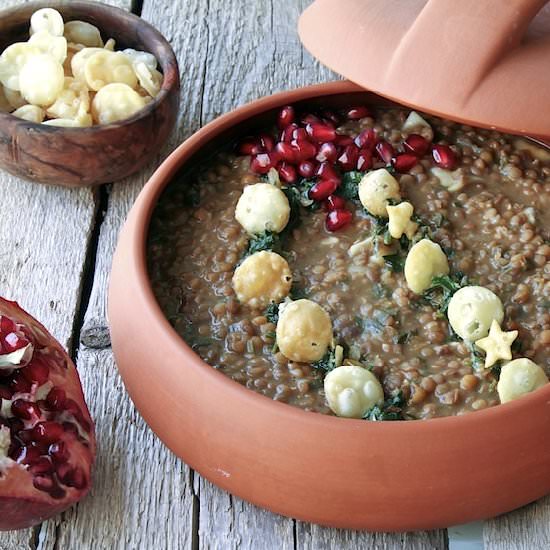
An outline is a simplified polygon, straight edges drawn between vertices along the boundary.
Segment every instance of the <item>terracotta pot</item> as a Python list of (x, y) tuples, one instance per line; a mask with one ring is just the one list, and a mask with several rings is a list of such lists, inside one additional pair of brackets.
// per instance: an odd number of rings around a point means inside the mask
[(210, 123), (180, 146), (157, 170), (139, 196), (122, 232), (114, 259), (109, 296), (109, 312), (114, 353), (127, 390), (146, 421), (170, 449), (204, 477), (225, 490), (272, 511), (300, 519), (338, 527), (386, 531), (436, 528), (492, 516), (515, 508), (550, 493), (550, 385), (518, 401), (463, 416), (421, 421), (393, 422), (371, 422), (338, 418), (304, 411), (254, 393), (207, 365), (188, 347), (167, 321), (153, 295), (146, 267), (146, 241), (150, 217), (160, 194), (176, 173), (205, 158), (211, 149), (273, 119), (276, 107), (299, 102), (332, 106), (361, 102), (380, 105), (388, 102), (347, 82), (334, 82), (282, 93), (253, 102)]
[(28, 39), (29, 19), (38, 8), (49, 7), (57, 9), (66, 21), (79, 19), (92, 23), (99, 28), (104, 39), (115, 38), (117, 50), (129, 47), (154, 53), (164, 75), (162, 89), (154, 100), (132, 117), (116, 123), (85, 128), (65, 128), (33, 123), (17, 118), (10, 114), (0, 112), (0, 167), (19, 177), (36, 182), (75, 187), (115, 182), (140, 170), (155, 156), (166, 141), (175, 123), (179, 101), (179, 71), (175, 55), (169, 44), (157, 30), (139, 17), (117, 8), (100, 3), (83, 0), (67, 2), (62, 0), (27, 3), (0, 13), (0, 52), (12, 43)]

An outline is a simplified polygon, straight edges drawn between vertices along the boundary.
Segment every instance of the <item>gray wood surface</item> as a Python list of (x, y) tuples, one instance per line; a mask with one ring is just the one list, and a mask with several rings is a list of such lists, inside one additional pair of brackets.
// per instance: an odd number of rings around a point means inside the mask
[[(277, 516), (231, 496), (208, 483), (172, 455), (149, 430), (126, 395), (114, 363), (107, 329), (106, 296), (112, 255), (120, 229), (140, 189), (163, 158), (196, 129), (226, 111), (263, 95), (337, 77), (314, 61), (301, 47), (296, 34), (296, 19), (310, 0), (259, 0), (244, 2), (237, 0), (144, 0), (141, 16), (155, 25), (171, 42), (179, 60), (182, 78), (181, 109), (176, 132), (154, 163), (137, 176), (102, 189), (73, 191), (28, 184), (0, 171), (0, 288), (2, 295), (14, 299), (44, 322), (62, 343), (73, 351), (97, 429), (99, 449), (94, 488), (87, 499), (61, 516), (31, 530), (0, 534), (0, 549), (141, 549), (220, 548), (327, 549), (332, 548), (447, 549), (446, 531), (397, 534), (372, 534), (323, 528)], [(484, 535), (486, 548), (550, 548), (550, 499), (545, 500), (486, 523)], [(2, 0), (0, 7), (19, 4), (23, 0)], [(131, 10), (130, 0), (110, 2)], [(133, 2), (134, 11), (141, 2)]]

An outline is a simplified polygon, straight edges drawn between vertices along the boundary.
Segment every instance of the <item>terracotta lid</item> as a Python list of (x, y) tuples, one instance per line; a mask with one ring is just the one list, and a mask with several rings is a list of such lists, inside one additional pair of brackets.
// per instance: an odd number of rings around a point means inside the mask
[(324, 64), (365, 88), (415, 108), (465, 123), (550, 139), (550, 5), (543, 9), (548, 0), (350, 0), (317, 0), (301, 15), (298, 32), (305, 47)]

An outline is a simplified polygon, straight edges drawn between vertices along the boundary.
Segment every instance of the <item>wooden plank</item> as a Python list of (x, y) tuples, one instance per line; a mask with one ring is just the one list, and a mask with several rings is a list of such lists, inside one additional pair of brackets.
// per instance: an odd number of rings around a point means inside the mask
[(206, 24), (201, 14), (203, 2), (190, 0), (178, 9), (177, 20), (170, 3), (145, 2), (142, 16), (153, 23), (171, 41), (184, 73), (181, 96), (182, 106), (176, 132), (156, 161), (143, 172), (110, 188), (107, 211), (100, 232), (93, 286), (81, 334), (78, 364), (97, 428), (99, 453), (95, 476), (95, 483), (91, 496), (68, 514), (68, 520), (54, 530), (48, 529), (48, 540), (55, 541), (57, 548), (101, 549), (156, 548), (190, 548), (193, 540), (194, 498), (189, 468), (170, 453), (150, 430), (134, 408), (117, 373), (110, 347), (106, 314), (106, 296), (111, 262), (119, 231), (139, 191), (155, 168), (172, 149), (199, 126), (203, 74), (206, 51)]
[(526, 550), (550, 548), (550, 496), (520, 509), (485, 522), (483, 537), (485, 550)]

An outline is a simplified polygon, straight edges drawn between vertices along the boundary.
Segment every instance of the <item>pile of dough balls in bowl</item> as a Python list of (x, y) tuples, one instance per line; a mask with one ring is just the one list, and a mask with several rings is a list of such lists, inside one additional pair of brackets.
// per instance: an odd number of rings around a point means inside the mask
[(179, 77), (176, 59), (168, 43), (154, 28), (139, 18), (116, 8), (93, 2), (64, 3), (54, 2), (45, 7), (31, 4), (3, 12), (0, 22), (0, 135), (9, 137), (15, 148), (7, 142), (0, 145), (0, 165), (16, 175), (39, 182), (73, 186), (113, 182), (138, 170), (156, 154), (165, 141), (174, 124), (178, 106)]

